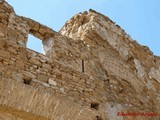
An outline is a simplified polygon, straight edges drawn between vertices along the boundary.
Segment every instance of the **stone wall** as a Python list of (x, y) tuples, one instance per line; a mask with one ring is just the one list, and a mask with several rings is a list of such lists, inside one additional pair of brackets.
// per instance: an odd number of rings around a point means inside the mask
[[(158, 113), (160, 109), (159, 94), (160, 82), (159, 78), (160, 58), (153, 55), (147, 47), (141, 46), (131, 39), (119, 26), (114, 24), (109, 18), (98, 13), (92, 10), (82, 13), (76, 15), (66, 23), (59, 33), (50, 28), (30, 19), (16, 15), (12, 7), (5, 2), (0, 2), (0, 9), (2, 12), (0, 22), (0, 118), (6, 120), (6, 119), (17, 120), (68, 120), (130, 120), (134, 118), (138, 120), (152, 120), (154, 117), (134, 116), (117, 116), (117, 112), (154, 112)], [(45, 56), (27, 48), (26, 47), (27, 40), (29, 33), (42, 40)], [(158, 120), (160, 116), (157, 116), (153, 119)]]
[[(111, 97), (111, 101), (116, 101), (116, 103), (120, 102), (132, 104), (133, 106), (142, 107), (139, 109), (146, 111), (157, 111), (159, 108), (159, 89), (158, 91), (159, 85), (158, 79), (159, 73), (158, 71), (159, 67), (159, 57), (153, 55), (153, 53), (146, 46), (142, 46), (132, 39), (128, 34), (112, 21), (107, 17), (91, 9), (89, 12), (80, 13), (71, 18), (64, 26), (59, 32), (67, 37), (74, 38), (75, 40), (80, 39), (88, 45), (90, 49), (89, 54), (89, 58), (86, 65), (87, 73), (89, 70), (91, 75), (95, 78), (110, 82), (106, 84), (111, 88), (107, 91), (111, 94), (107, 96), (107, 102)], [(119, 82), (127, 86), (122, 88), (119, 86)], [(152, 96), (150, 93), (152, 90)], [(123, 91), (121, 95), (121, 90)], [(121, 82), (125, 81), (126, 83)]]
[[(76, 118), (79, 119), (83, 119), (83, 117), (79, 117), (81, 113), (88, 114), (92, 114), (87, 119), (96, 118), (96, 114), (91, 113), (95, 111), (90, 109), (90, 100), (86, 96), (90, 95), (91, 97), (93, 91), (95, 87), (95, 84), (100, 86), (101, 83), (99, 83), (96, 80), (92, 86), (86, 84), (86, 80), (90, 83), (95, 80), (87, 80), (90, 77), (82, 73), (61, 64), (56, 61), (51, 60), (43, 55), (28, 49), (22, 45), (17, 43), (18, 44), (12, 44), (12, 42), (8, 41), (8, 35), (6, 38), (1, 36), (0, 57), (0, 62), (1, 88), (1, 106), (5, 106), (24, 111), (28, 112), (37, 116), (42, 116), (42, 119), (48, 119), (52, 118), (59, 120), (59, 117), (67, 119), (72, 119)], [(11, 30), (8, 28), (0, 31), (4, 34), (6, 32), (9, 36)], [(16, 115), (12, 119), (14, 120), (17, 115), (22, 114), (18, 111), (14, 113), (8, 111), (8, 112)], [(25, 118), (28, 119), (41, 119), (41, 117), (36, 117), (32, 116), (31, 118)], [(68, 117), (62, 114), (65, 111), (70, 113)], [(22, 40), (16, 37), (15, 36), (15, 41)], [(64, 111), (59, 107), (61, 106), (63, 107)], [(84, 100), (88, 100), (88, 102), (83, 102)], [(78, 106), (80, 107), (74, 107), (74, 104)], [(2, 29), (6, 26), (1, 26)], [(16, 36), (21, 33), (17, 33)], [(61, 97), (57, 97), (58, 94)], [(63, 102), (64, 104), (58, 104)], [(64, 105), (66, 103), (66, 109)], [(59, 114), (57, 112), (59, 108)], [(29, 116), (25, 115), (24, 117)], [(56, 108), (53, 107), (56, 106)]]

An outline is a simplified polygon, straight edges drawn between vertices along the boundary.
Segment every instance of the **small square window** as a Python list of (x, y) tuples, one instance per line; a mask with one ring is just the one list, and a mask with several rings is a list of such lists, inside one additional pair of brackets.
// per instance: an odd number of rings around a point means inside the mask
[(39, 53), (43, 53), (42, 47), (43, 45), (42, 44), (42, 40), (41, 40), (37, 38), (32, 35), (29, 34), (28, 36), (27, 47), (28, 48), (35, 51)]

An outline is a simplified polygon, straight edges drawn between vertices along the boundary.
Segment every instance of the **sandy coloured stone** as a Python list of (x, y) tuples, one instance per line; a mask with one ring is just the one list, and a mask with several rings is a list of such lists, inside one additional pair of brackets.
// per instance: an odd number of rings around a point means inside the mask
[(19, 60), (16, 60), (15, 65), (18, 69), (24, 69), (25, 65), (23, 61)]
[[(103, 15), (93, 10), (75, 15), (63, 26), (60, 32), (56, 32), (50, 28), (31, 19), (16, 15), (13, 9), (6, 1), (0, 4), (0, 10), (2, 14), (0, 14), (0, 96), (0, 119), (9, 120), (82, 120), (121, 120), (119, 119), (130, 120), (134, 119), (141, 120), (153, 120), (153, 117), (121, 116), (122, 117), (117, 116), (117, 112), (130, 112), (135, 111), (139, 112), (143, 111), (156, 112), (160, 112), (160, 82), (160, 71), (160, 58), (156, 56), (146, 47), (140, 45), (136, 42), (122, 29), (106, 16)], [(45, 55), (26, 48), (27, 37), (30, 33), (41, 40), (43, 44)], [(154, 117), (155, 120), (160, 119), (158, 118)]]
[(48, 83), (49, 78), (48, 77), (48, 76), (42, 74), (38, 74), (37, 76), (37, 80), (42, 81), (40, 82)]
[(3, 37), (5, 36), (5, 34), (1, 32), (0, 31), (0, 36)]
[(46, 29), (42, 28), (41, 29), (40, 27), (39, 32), (44, 35), (46, 33)]
[(58, 84), (54, 81), (53, 77), (52, 79), (49, 79), (48, 83), (55, 86)]
[(9, 51), (1, 50), (0, 51), (0, 56), (6, 58), (10, 58), (10, 56), (11, 56)]

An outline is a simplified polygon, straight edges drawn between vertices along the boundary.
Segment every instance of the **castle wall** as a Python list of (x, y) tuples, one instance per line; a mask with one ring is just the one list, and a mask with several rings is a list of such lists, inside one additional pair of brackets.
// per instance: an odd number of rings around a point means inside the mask
[[(159, 67), (159, 58), (153, 55), (151, 51), (145, 46), (140, 45), (129, 37), (122, 29), (107, 17), (103, 15), (92, 10), (88, 12), (80, 13), (76, 15), (68, 21), (60, 31), (61, 34), (68, 37), (73, 38), (76, 40), (79, 39), (86, 43), (90, 47), (90, 51), (88, 55), (89, 59), (86, 61), (87, 65), (85, 66), (87, 70), (95, 78), (100, 79), (105, 81), (109, 81), (108, 86), (110, 86), (110, 90), (107, 91), (111, 94), (107, 96), (109, 102), (110, 97), (113, 99), (110, 101), (116, 101), (117, 104), (119, 100), (125, 103), (130, 103), (134, 106), (141, 106), (143, 110), (151, 109), (149, 111), (155, 111), (159, 109), (159, 96), (157, 90), (157, 86), (159, 86), (158, 72)], [(121, 96), (121, 92), (116, 90), (121, 87), (115, 85), (118, 83), (124, 81), (131, 87), (124, 88), (123, 98), (119, 96)], [(157, 104), (153, 108), (150, 105), (150, 103)], [(147, 91), (152, 91), (152, 96), (151, 94)], [(157, 73), (158, 74), (154, 74), (153, 71)], [(147, 96), (150, 96), (148, 100)], [(116, 106), (115, 104), (115, 109), (117, 109)], [(118, 93), (118, 97), (116, 97)]]
[[(86, 120), (130, 120), (134, 118), (134, 116), (125, 117), (121, 116), (117, 116), (117, 112), (156, 112), (160, 111), (159, 92), (159, 58), (155, 56), (145, 47), (140, 46), (129, 37), (120, 27), (115, 25), (112, 21), (98, 13), (91, 11), (88, 13), (79, 14), (75, 16), (69, 21), (66, 24), (59, 33), (56, 32), (50, 28), (28, 18), (17, 16), (11, 6), (10, 6), (5, 2), (0, 4), (0, 9), (2, 12), (0, 22), (0, 119), (23, 120)], [(45, 55), (36, 52), (25, 47), (29, 33), (42, 40)], [(136, 119), (152, 120), (152, 117), (136, 116)], [(158, 120), (157, 116), (153, 119)]]
[[(28, 34), (32, 34), (39, 38), (46, 39), (41, 37), (44, 36), (41, 29), (45, 27), (42, 26), (37, 30), (28, 23), (29, 19), (21, 17), (15, 16), (13, 9), (6, 3), (0, 5), (1, 9), (5, 11), (3, 12), (9, 16), (6, 19), (6, 20), (1, 17), (0, 34), (0, 93), (0, 107), (1, 105), (0, 115), (1, 119), (8, 119), (15, 120), (19, 119), (28, 120), (32, 119), (39, 120), (44, 119), (42, 120), (52, 119), (56, 120), (63, 119), (84, 120), (84, 118), (90, 120), (95, 119), (98, 114), (97, 112), (90, 108), (90, 100), (88, 100), (88, 104), (84, 104), (83, 100), (86, 100), (86, 95), (83, 95), (83, 87), (86, 91), (84, 92), (89, 95), (94, 87), (90, 91), (90, 86), (87, 87), (86, 81), (89, 77), (73, 69), (63, 65), (55, 60), (51, 60), (45, 56), (41, 54), (35, 52), (26, 48)], [(50, 37), (56, 32), (49, 30), (45, 29), (49, 33), (45, 34)], [(40, 23), (35, 22), (34, 26)], [(11, 12), (7, 14), (7, 10)], [(100, 84), (95, 82), (98, 86)], [(7, 9), (9, 6), (9, 10)]]
[[(16, 34), (10, 38), (16, 41), (21, 41), (20, 37), (16, 37), (21, 34), (9, 28), (6, 29), (1, 30), (2, 34), (5, 33), (8, 35), (1, 37), (0, 44), (0, 57), (1, 89), (1, 99), (0, 99), (2, 103), (0, 105), (5, 106), (11, 107), (12, 109), (16, 109), (24, 111), (31, 114), (31, 113), (37, 116), (42, 116), (43, 119), (55, 119), (59, 120), (61, 117), (67, 119), (73, 119), (77, 118), (77, 120), (83, 119), (83, 116), (88, 116), (88, 120), (92, 118), (96, 118), (96, 114), (93, 114), (95, 111), (90, 109), (90, 104), (95, 86), (99, 86), (103, 83), (99, 83), (91, 79), (89, 80), (89, 76), (85, 75), (84, 74), (66, 66), (54, 60), (51, 60), (45, 56), (28, 49), (22, 45), (17, 42), (11, 43), (8, 38), (14, 31)], [(10, 119), (16, 119), (15, 116), (21, 114), (17, 111), (16, 113), (13, 113), (13, 117)], [(69, 113), (71, 114), (61, 114), (65, 112)], [(32, 119), (38, 119), (33, 116)], [(90, 98), (86, 97), (90, 94)], [(63, 106), (64, 111), (61, 110)], [(57, 97), (58, 93), (60, 97)], [(66, 104), (66, 109), (64, 105), (64, 104)], [(56, 105), (56, 108), (52, 107)], [(4, 118), (8, 116), (2, 116)], [(31, 119), (31, 118), (24, 118), (27, 119)], [(90, 87), (90, 82), (92, 84)], [(86, 100), (89, 102), (84, 102)], [(1, 28), (6, 27), (2, 26)], [(10, 114), (10, 111), (7, 112)], [(39, 120), (41, 117), (38, 117)], [(44, 93), (41, 91), (45, 91)], [(59, 111), (59, 113), (56, 112)]]

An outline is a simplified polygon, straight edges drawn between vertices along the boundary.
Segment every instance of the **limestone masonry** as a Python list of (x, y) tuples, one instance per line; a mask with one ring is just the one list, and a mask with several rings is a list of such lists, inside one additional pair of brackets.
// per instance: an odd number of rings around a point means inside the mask
[[(152, 52), (145, 46), (141, 46), (135, 41), (122, 29), (107, 17), (95, 11), (91, 10), (87, 12), (80, 13), (74, 16), (68, 21), (66, 23), (59, 32), (54, 31), (54, 30), (31, 19), (16, 15), (12, 7), (6, 1), (0, 1), (0, 120), (160, 120), (160, 57), (154, 56)], [(42, 40), (45, 55), (36, 52), (27, 48), (26, 45), (29, 33)]]

